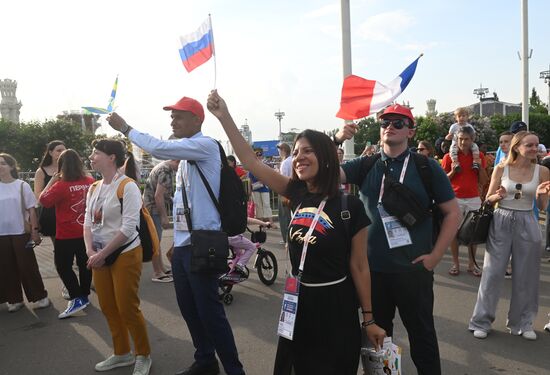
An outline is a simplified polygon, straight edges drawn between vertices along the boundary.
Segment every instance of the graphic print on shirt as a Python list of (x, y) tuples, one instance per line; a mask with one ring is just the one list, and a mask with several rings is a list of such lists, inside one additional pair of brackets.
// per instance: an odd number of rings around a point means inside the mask
[(86, 206), (86, 196), (90, 185), (74, 185), (69, 188), (71, 195), (71, 200), (74, 201), (79, 193), (81, 199), (77, 202), (70, 206), (70, 208), (73, 212), (78, 214), (76, 221), (79, 225), (84, 225)]
[[(289, 232), (290, 239), (299, 243), (303, 243), (307, 232), (312, 223), (318, 207), (305, 207), (299, 209), (292, 220), (290, 226), (290, 234)], [(318, 235), (326, 236), (329, 229), (334, 229), (333, 223), (329, 217), (325, 212), (321, 212), (319, 219), (309, 239), (309, 244), (316, 244)], [(295, 226), (302, 226), (302, 228), (297, 229)]]

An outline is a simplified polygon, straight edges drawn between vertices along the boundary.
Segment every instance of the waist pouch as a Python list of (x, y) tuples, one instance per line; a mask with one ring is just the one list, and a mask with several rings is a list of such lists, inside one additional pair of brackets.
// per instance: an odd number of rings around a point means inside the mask
[(191, 244), (192, 250), (190, 267), (192, 273), (215, 274), (221, 274), (228, 271), (229, 246), (227, 234), (221, 231), (211, 230), (193, 230), (191, 233)]
[(384, 192), (382, 199), (382, 204), (385, 210), (391, 215), (397, 217), (402, 224), (408, 228), (411, 228), (422, 222), (431, 215), (430, 211), (421, 204), (414, 192), (404, 185), (397, 181), (388, 174), (385, 175)]

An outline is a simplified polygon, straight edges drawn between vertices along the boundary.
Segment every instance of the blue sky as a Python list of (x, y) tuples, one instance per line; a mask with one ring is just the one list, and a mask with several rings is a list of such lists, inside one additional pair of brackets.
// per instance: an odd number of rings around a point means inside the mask
[[(0, 77), (18, 80), (18, 97), (23, 103), (21, 116), (23, 120), (51, 118), (62, 111), (87, 106), (105, 106), (115, 77), (119, 73), (118, 112), (137, 128), (157, 136), (169, 136), (169, 113), (162, 111), (162, 106), (176, 102), (183, 95), (194, 97), (204, 102), (214, 83), (214, 63), (210, 61), (189, 74), (183, 69), (178, 53), (178, 36), (192, 31), (199, 26), (208, 14), (212, 14), (217, 54), (217, 89), (226, 99), (237, 124), (243, 124), (246, 118), (256, 140), (276, 139), (279, 125), (273, 114), (279, 109), (285, 112), (282, 130), (312, 128), (327, 130), (339, 127), (342, 121), (335, 117), (339, 104), (342, 76), (340, 18), (340, 1), (304, 0), (300, 1), (200, 0), (115, 2), (106, 0), (95, 1), (92, 8), (84, 3), (65, 0), (51, 2), (21, 0), (3, 4), (0, 70)], [(520, 0), (459, 1), (446, 0), (432, 1), (351, 0), (353, 74), (387, 83), (423, 51), (416, 75), (398, 101), (409, 101), (417, 115), (425, 113), (427, 99), (436, 98), (438, 111), (452, 111), (458, 106), (470, 104), (477, 100), (471, 91), (481, 84), (498, 93), (501, 100), (516, 103), (521, 101), (521, 64), (516, 53), (521, 49), (520, 18)], [(530, 63), (530, 83), (547, 103), (548, 87), (539, 77), (539, 71), (550, 69), (550, 29), (547, 24), (550, 2), (543, 0), (530, 0), (529, 5), (529, 44), (534, 51)], [(214, 118), (208, 115), (203, 131), (220, 139), (226, 138)]]

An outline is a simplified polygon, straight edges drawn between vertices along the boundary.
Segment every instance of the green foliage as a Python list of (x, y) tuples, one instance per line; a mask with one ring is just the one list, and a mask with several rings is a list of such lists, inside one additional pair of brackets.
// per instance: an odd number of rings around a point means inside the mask
[(45, 150), (46, 144), (52, 140), (57, 139), (64, 141), (68, 148), (72, 148), (79, 152), (82, 157), (86, 157), (91, 153), (91, 149), (90, 145), (95, 136), (88, 132), (83, 132), (80, 126), (72, 122), (64, 120), (49, 120), (43, 123), (35, 122), (16, 124), (6, 121), (0, 120), (0, 152), (6, 152), (13, 155), (17, 160), (22, 171), (32, 171), (36, 170)]
[(360, 155), (362, 153), (368, 142), (371, 144), (377, 144), (380, 139), (380, 128), (378, 123), (373, 117), (369, 117), (363, 119), (358, 123), (359, 129), (354, 138), (354, 151), (356, 155)]
[(546, 105), (542, 102), (535, 88), (533, 86), (531, 96), (529, 100), (530, 109), (529, 109), (531, 113), (535, 113), (548, 114), (548, 109)]

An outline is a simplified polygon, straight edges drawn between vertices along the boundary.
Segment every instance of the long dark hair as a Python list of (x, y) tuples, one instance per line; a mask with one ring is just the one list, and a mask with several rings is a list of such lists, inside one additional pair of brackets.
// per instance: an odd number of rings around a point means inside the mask
[(65, 146), (64, 142), (60, 140), (53, 140), (48, 143), (45, 151), (41, 161), (39, 165), (40, 168), (50, 166), (53, 162), (53, 161), (52, 157), (49, 152), (54, 150), (57, 146), (61, 145)]
[(16, 179), (18, 179), (18, 167), (17, 162), (15, 158), (9, 154), (5, 153), (0, 153), (0, 157), (4, 159), (7, 164), (12, 168), (10, 172), (11, 176)]
[(127, 154), (127, 158), (124, 165), (124, 174), (129, 177), (136, 181), (140, 181), (138, 179), (138, 173), (134, 156), (132, 152), (128, 151)]
[(125, 162), (126, 158), (126, 146), (123, 141), (117, 139), (107, 138), (103, 138), (92, 141), (92, 147), (108, 155), (115, 155), (115, 164), (118, 169), (123, 166)]
[[(315, 130), (307, 129), (297, 135), (294, 142), (293, 151), (296, 146), (296, 142), (303, 137), (309, 142), (316, 156), (319, 168), (317, 174), (314, 179), (313, 183), (317, 190), (317, 194), (331, 198), (337, 196), (339, 189), (340, 165), (338, 159), (336, 146), (330, 138), (325, 134)], [(290, 195), (294, 197), (298, 194), (306, 192), (306, 186), (305, 182), (299, 179), (293, 168), (291, 180), (288, 188)]]
[(61, 173), (63, 181), (78, 181), (86, 176), (81, 158), (77, 151), (73, 149), (67, 149), (60, 154), (58, 162), (58, 173)]

